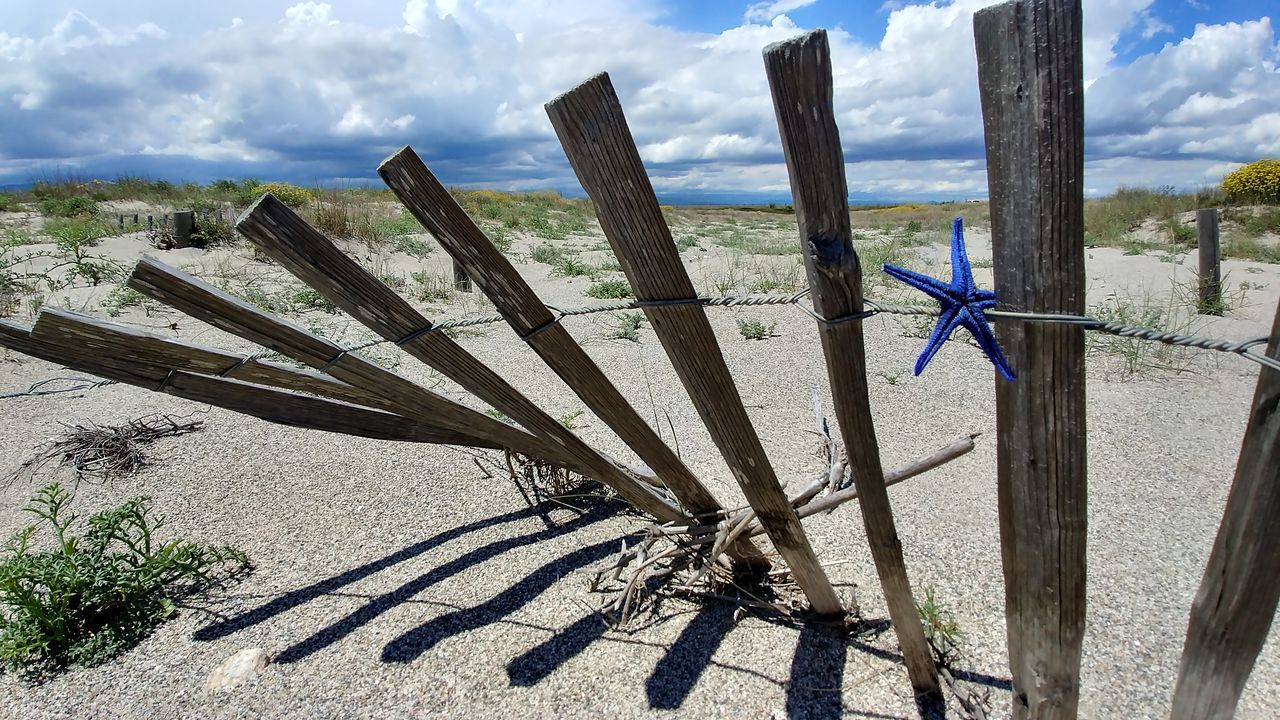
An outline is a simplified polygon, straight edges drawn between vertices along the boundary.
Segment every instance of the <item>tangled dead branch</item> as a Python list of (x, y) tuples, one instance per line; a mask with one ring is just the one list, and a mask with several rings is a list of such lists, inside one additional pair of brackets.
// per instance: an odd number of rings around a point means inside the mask
[(28, 478), (52, 464), (57, 468), (72, 468), (77, 480), (84, 478), (106, 479), (135, 472), (148, 464), (148, 459), (142, 447), (162, 437), (176, 436), (198, 431), (204, 428), (204, 420), (157, 414), (131, 420), (121, 425), (98, 425), (93, 423), (62, 426), (66, 429), (64, 433), (37, 446), (32, 457), (22, 463), (10, 479)]

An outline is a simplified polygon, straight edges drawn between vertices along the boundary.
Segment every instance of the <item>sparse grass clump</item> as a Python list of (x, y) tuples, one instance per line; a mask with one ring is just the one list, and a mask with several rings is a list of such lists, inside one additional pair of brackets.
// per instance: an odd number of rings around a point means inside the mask
[(613, 314), (618, 325), (609, 336), (612, 339), (622, 339), (634, 342), (639, 342), (638, 330), (646, 319), (642, 312), (630, 312)]
[[(1101, 354), (1119, 360), (1119, 366), (1107, 365), (1109, 373), (1122, 379), (1129, 379), (1151, 371), (1183, 372), (1190, 368), (1191, 362), (1187, 348), (1098, 332), (1090, 332), (1085, 334), (1089, 354)], [(1090, 308), (1087, 314), (1100, 321), (1189, 334), (1192, 324), (1190, 318), (1181, 312), (1179, 306), (1186, 302), (1176, 298), (1176, 289), (1166, 301), (1150, 296), (1113, 292), (1100, 303)]]
[(451, 297), (454, 289), (452, 280), (441, 273), (430, 273), (423, 271), (412, 272), (410, 277), (414, 285), (414, 297), (423, 302), (447, 302)]
[(776, 323), (771, 323), (766, 325), (763, 321), (755, 318), (745, 318), (736, 320), (739, 333), (744, 339), (751, 340), (763, 340), (767, 338), (776, 336)]
[[(0, 570), (0, 664), (36, 676), (73, 665), (96, 666), (130, 649), (176, 611), (176, 600), (250, 567), (245, 553), (228, 546), (203, 545), (180, 539), (161, 540), (156, 535), (164, 520), (154, 515), (149, 498), (139, 496), (115, 508), (96, 513), (76, 528), (77, 516), (69, 511), (71, 494), (55, 483), (40, 490), (25, 510), (42, 521), (23, 530), (5, 545)], [(52, 536), (49, 550), (38, 550), (35, 543), (41, 531)]]
[(616, 279), (611, 279), (593, 283), (583, 292), (590, 297), (600, 299), (621, 299), (633, 297), (633, 292), (629, 284), (626, 280)]
[(936, 654), (938, 662), (944, 666), (948, 666), (958, 658), (960, 646), (964, 636), (953, 613), (938, 600), (932, 587), (926, 587), (924, 601), (917, 603), (917, 611), (920, 617), (926, 638)]
[(293, 291), (290, 298), (291, 304), (295, 310), (304, 310), (317, 309), (329, 314), (334, 314), (338, 311), (334, 303), (315, 289), (309, 286), (302, 286)]

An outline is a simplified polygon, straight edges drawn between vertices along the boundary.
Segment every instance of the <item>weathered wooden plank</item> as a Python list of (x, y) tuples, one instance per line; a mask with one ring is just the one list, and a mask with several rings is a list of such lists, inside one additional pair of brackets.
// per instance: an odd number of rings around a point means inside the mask
[[(1280, 481), (1280, 372), (1263, 367), (1260, 373), (1232, 485), (1215, 542), (1191, 610), (1188, 631), (1173, 700), (1171, 720), (1226, 720), (1234, 716), (1237, 703), (1268, 634), (1280, 600)], [(1266, 354), (1280, 360), (1280, 303), (1278, 307)]]
[[(545, 106), (572, 167), (595, 206), (602, 227), (638, 299), (648, 302), (693, 300), (697, 295), (671, 236), (629, 130), (620, 104), (607, 75), (601, 73)], [(749, 418), (702, 306), (688, 304), (644, 307), (646, 315), (720, 451), (779, 552), (784, 557), (816, 614), (839, 615), (845, 611), (814, 553), (796, 513), (782, 489)]]
[(495, 442), (501, 446), (573, 467), (563, 451), (516, 428), (484, 415), (436, 394), (353, 353), (345, 353), (337, 344), (308, 332), (284, 320), (266, 313), (200, 280), (145, 256), (136, 266), (127, 283), (133, 289), (225, 331), (274, 350), (392, 403), (403, 416)]
[[(1087, 481), (1084, 331), (1071, 325), (998, 323), (997, 336), (1018, 378), (1014, 383), (996, 376), (998, 496), (1014, 718), (1073, 718), (1077, 715), (1086, 594)], [(1083, 96), (1081, 9), (1078, 0), (1028, 0), (1008, 3), (976, 12), (974, 26), (985, 133), (996, 289), (1000, 310), (1083, 314), (1085, 306), (1083, 203)]]
[(35, 338), (49, 337), (76, 354), (95, 354), (117, 358), (122, 361), (185, 370), (203, 374), (224, 376), (252, 383), (306, 392), (350, 403), (365, 405), (394, 412), (382, 398), (313, 370), (295, 368), (218, 349), (201, 346), (175, 338), (160, 337), (138, 328), (54, 307), (44, 307), (32, 331)]
[[(554, 317), (510, 262), (482, 232), (410, 147), (406, 147), (381, 163), (378, 172), (400, 200), (482, 290), (513, 329), (582, 400), (602, 420), (647, 464), (690, 512), (696, 515), (721, 512), (721, 504), (643, 419), (597, 365)], [(749, 543), (736, 546), (740, 557), (761, 556)]]
[(27, 354), (101, 377), (190, 400), (209, 404), (274, 422), (303, 428), (357, 435), (378, 439), (442, 444), (475, 445), (477, 439), (454, 431), (414, 421), (386, 412), (365, 408), (345, 402), (314, 397), (287, 390), (278, 390), (220, 377), (209, 377), (114, 354), (115, 350), (84, 352), (78, 335), (60, 335), (56, 330), (37, 335), (29, 328), (0, 320), (0, 344)]
[(643, 479), (588, 445), (442, 332), (422, 332), (432, 326), (424, 316), (345, 254), (276, 198), (267, 194), (247, 209), (237, 224), (237, 229), (291, 272), (383, 338), (397, 342), (405, 351), (444, 374), (473, 394), (514, 419), (543, 440), (563, 448), (563, 452), (589, 470), (589, 475), (616, 490), (624, 499), (664, 522), (683, 517), (683, 513), (666, 499), (658, 496)]
[[(789, 175), (801, 246), (815, 314), (829, 320), (855, 316), (864, 310), (859, 259), (852, 244), (843, 154), (835, 119), (830, 55), (826, 32), (821, 30), (768, 46), (763, 54)], [(858, 320), (817, 324), (828, 372), (836, 414), (862, 511), (867, 537), (911, 683), (917, 692), (939, 693), (940, 685), (933, 658), (917, 612), (885, 482), (869, 399), (862, 322)]]

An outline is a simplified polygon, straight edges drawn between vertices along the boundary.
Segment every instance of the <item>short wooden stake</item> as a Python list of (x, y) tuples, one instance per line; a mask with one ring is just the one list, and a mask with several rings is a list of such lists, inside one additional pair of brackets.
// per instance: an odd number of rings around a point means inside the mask
[(188, 210), (186, 211), (176, 211), (173, 216), (174, 242), (174, 247), (179, 248), (189, 247), (191, 244), (191, 238), (195, 228), (195, 212)]
[(1219, 215), (1217, 208), (1203, 208), (1196, 211), (1199, 265), (1199, 300), (1198, 307), (1200, 314), (1223, 315), (1222, 297)]

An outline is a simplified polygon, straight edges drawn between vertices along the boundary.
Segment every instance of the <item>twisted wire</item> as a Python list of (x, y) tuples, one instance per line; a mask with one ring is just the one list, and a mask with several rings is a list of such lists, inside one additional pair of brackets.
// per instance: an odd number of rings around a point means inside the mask
[[(818, 321), (829, 326), (866, 319), (878, 314), (917, 316), (937, 316), (941, 312), (937, 306), (898, 304), (865, 297), (865, 311), (831, 319), (825, 318), (800, 302), (811, 292), (806, 288), (791, 294), (762, 294), (645, 301), (636, 299), (605, 302), (573, 308), (563, 308), (552, 305), (545, 305), (556, 317), (528, 334), (525, 340), (565, 318), (599, 313), (683, 305), (696, 305), (706, 307), (741, 307), (795, 304)], [(1085, 316), (1069, 314), (986, 310), (985, 315), (992, 320), (1077, 325), (1086, 330), (1159, 343), (1233, 354), (1280, 372), (1280, 361), (1251, 350), (1268, 342), (1266, 337), (1237, 341), (1166, 331), (1160, 329), (1103, 321)], [(401, 345), (431, 332), (499, 323), (505, 319), (499, 313), (469, 318), (445, 319), (418, 330), (399, 340), (377, 339), (343, 349), (329, 364), (337, 361), (343, 355), (387, 343)]]

